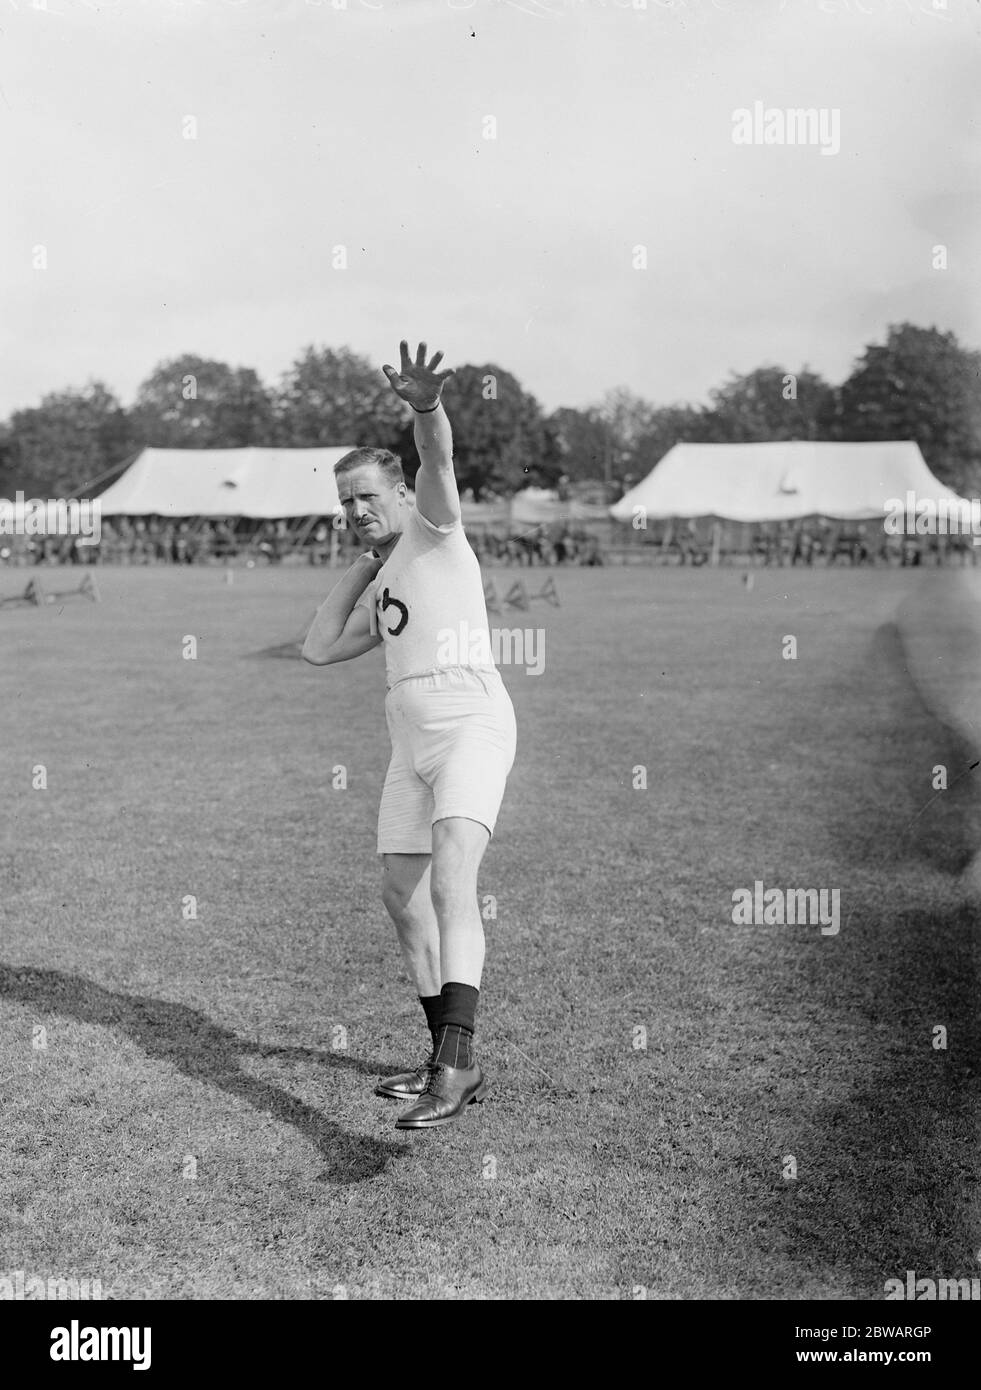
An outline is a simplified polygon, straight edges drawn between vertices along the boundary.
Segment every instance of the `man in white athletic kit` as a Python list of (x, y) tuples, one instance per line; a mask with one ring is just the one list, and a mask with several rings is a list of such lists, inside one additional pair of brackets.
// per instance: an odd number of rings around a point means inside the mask
[(393, 390), (415, 410), (414, 437), (420, 460), (413, 507), (397, 456), (383, 449), (357, 448), (334, 466), (340, 499), (355, 534), (374, 548), (347, 571), (319, 610), (303, 646), (303, 657), (316, 666), (345, 661), (384, 643), (387, 673), (386, 715), (393, 751), (380, 804), (377, 849), (383, 860), (383, 901), (395, 924), (403, 956), (422, 1003), (432, 1039), (432, 1055), (415, 1069), (380, 1081), (375, 1093), (412, 1102), (396, 1121), (398, 1128), (429, 1128), (455, 1120), (469, 1103), (482, 1100), (488, 1086), (474, 1055), (473, 1035), (484, 954), (483, 928), (477, 901), (477, 871), (494, 827), (515, 752), (516, 729), (512, 704), (494, 664), (479, 564), (464, 534), (452, 458), (452, 434), (439, 398), (449, 371), (437, 371), (442, 352), (426, 364), (426, 344), (419, 344), (414, 364), (402, 341), (400, 369), (382, 368)]

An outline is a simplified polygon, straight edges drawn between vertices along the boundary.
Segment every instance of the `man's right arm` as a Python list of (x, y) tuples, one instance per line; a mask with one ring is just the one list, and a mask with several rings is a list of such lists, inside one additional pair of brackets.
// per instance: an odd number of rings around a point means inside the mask
[(381, 637), (371, 632), (369, 610), (364, 606), (356, 607), (357, 602), (384, 562), (372, 553), (360, 556), (335, 586), (319, 609), (304, 642), (301, 655), (308, 663), (320, 666), (354, 658), (381, 644)]

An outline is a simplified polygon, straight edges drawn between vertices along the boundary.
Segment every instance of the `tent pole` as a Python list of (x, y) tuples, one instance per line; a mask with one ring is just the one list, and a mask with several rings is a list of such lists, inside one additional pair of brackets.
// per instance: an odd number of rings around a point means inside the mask
[(290, 538), (292, 542), (290, 549), (287, 553), (291, 555), (301, 552), (304, 544), (318, 518), (316, 514), (312, 514), (297, 523)]
[(710, 563), (713, 567), (717, 567), (720, 561), (721, 545), (721, 538), (722, 526), (719, 520), (713, 521), (712, 542), (712, 547)]

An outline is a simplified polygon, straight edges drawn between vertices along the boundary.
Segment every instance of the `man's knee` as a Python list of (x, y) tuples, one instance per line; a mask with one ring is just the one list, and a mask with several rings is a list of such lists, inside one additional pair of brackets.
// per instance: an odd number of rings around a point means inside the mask
[(386, 856), (382, 873), (382, 900), (390, 916), (397, 922), (407, 921), (412, 916), (412, 899), (428, 866), (428, 856)]
[(405, 887), (385, 869), (383, 874), (381, 895), (384, 905), (390, 916), (397, 920), (402, 917), (407, 907), (411, 895), (407, 893)]
[(480, 862), (490, 836), (488, 830), (479, 823), (461, 818), (448, 818), (434, 825), (431, 889), (433, 904), (438, 912), (443, 905), (448, 905), (458, 898), (461, 893), (476, 894), (477, 878)]
[(397, 921), (402, 921), (409, 915), (411, 902), (413, 894), (413, 885), (390, 871), (383, 871), (382, 898), (385, 907), (391, 917)]

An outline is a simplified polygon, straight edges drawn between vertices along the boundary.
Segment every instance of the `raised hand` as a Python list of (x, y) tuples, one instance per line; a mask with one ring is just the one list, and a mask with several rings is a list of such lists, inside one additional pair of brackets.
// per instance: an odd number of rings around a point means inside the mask
[(436, 352), (427, 366), (426, 359), (427, 345), (421, 341), (417, 349), (415, 363), (410, 360), (407, 340), (402, 340), (400, 344), (400, 368), (397, 373), (390, 365), (384, 365), (382, 369), (395, 393), (416, 410), (427, 411), (438, 405), (445, 380), (453, 374), (452, 368), (440, 372), (436, 370), (443, 357), (443, 352)]

